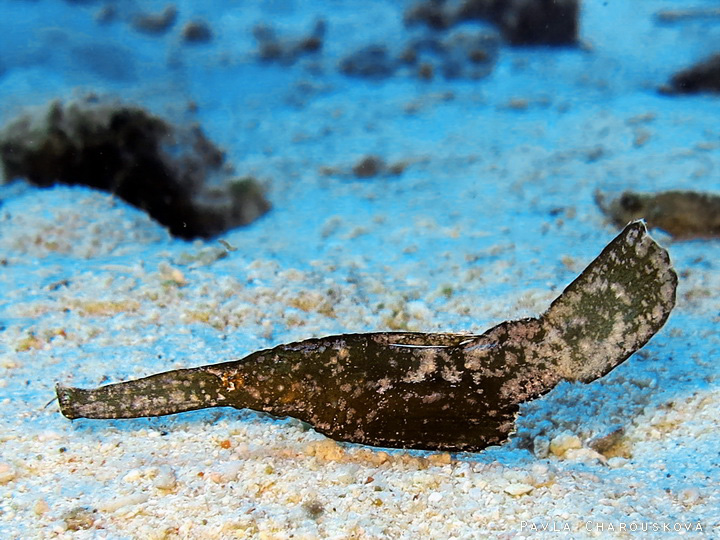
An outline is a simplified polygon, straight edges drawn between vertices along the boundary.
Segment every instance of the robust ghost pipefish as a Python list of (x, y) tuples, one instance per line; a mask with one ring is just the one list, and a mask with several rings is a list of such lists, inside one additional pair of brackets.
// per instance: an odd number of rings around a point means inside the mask
[(171, 371), (136, 380), (89, 389), (56, 386), (61, 411), (67, 418), (126, 418), (158, 416), (217, 406), (253, 409), (281, 417), (295, 417), (335, 440), (385, 447), (474, 451), (508, 440), (521, 404), (545, 394), (563, 380), (589, 382), (603, 376), (639, 349), (664, 325), (675, 302), (677, 279), (667, 252), (650, 237), (642, 220), (630, 223), (539, 317), (503, 322), (481, 334), (390, 332), (339, 335), (285, 344), (252, 353), (243, 359), (200, 367)]

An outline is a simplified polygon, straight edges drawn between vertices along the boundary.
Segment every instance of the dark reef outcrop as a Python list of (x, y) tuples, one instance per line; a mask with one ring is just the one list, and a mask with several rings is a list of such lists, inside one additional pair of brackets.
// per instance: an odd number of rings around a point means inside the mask
[(269, 210), (270, 205), (264, 196), (262, 186), (252, 178), (233, 179), (225, 162), (225, 154), (207, 139), (199, 126), (181, 127), (175, 126), (135, 105), (99, 102), (90, 99), (64, 104), (57, 99), (42, 111), (22, 114), (0, 130), (0, 161), (6, 182), (21, 177), (38, 186), (47, 187), (57, 184), (84, 185), (109, 192), (143, 210), (170, 230), (171, 234), (182, 238), (211, 237), (237, 226), (248, 224)]
[(295, 36), (279, 36), (274, 27), (267, 24), (258, 24), (253, 29), (253, 34), (258, 43), (258, 57), (264, 62), (278, 62), (285, 65), (291, 65), (302, 56), (319, 52), (323, 47), (326, 28), (326, 24), (323, 19), (319, 19), (315, 23), (311, 31), (307, 34)]
[(509, 43), (516, 45), (574, 45), (578, 38), (579, 4), (578, 0), (465, 0), (457, 1), (435, 0), (422, 0), (409, 8), (405, 14), (405, 22), (409, 25), (420, 23), (437, 30), (444, 30), (465, 21), (486, 21), (495, 24)]
[(716, 93), (720, 92), (720, 53), (716, 53), (708, 58), (688, 68), (682, 70), (673, 75), (668, 86), (661, 87), (661, 91), (668, 94), (683, 94), (709, 92)]

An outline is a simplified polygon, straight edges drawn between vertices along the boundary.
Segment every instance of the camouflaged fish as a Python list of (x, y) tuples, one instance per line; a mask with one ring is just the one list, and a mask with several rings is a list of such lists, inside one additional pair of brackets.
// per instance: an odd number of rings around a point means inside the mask
[(606, 200), (606, 196), (600, 192), (596, 192), (595, 197), (598, 206), (617, 225), (621, 226), (631, 220), (644, 219), (650, 228), (660, 228), (678, 240), (720, 238), (720, 196), (716, 194), (691, 191), (669, 191), (654, 193), (637, 193), (627, 190), (614, 200)]
[(281, 417), (296, 417), (332, 439), (383, 447), (454, 450), (478, 450), (505, 441), (511, 433), (520, 404), (546, 393), (563, 380), (589, 382), (607, 373), (641, 347), (663, 326), (675, 302), (677, 279), (666, 251), (650, 238), (642, 221), (630, 223), (539, 317), (504, 322), (479, 335), (443, 333), (391, 332), (339, 335), (302, 341), (256, 352), (240, 360), (189, 369), (182, 369), (89, 390), (56, 386), (61, 410), (68, 418), (126, 418), (164, 415), (217, 406), (253, 409)]

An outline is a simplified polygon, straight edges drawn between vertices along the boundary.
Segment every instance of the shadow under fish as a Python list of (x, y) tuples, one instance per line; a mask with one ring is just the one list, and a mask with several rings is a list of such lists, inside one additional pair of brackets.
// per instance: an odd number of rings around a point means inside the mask
[(295, 417), (335, 440), (385, 447), (473, 451), (504, 442), (512, 432), (520, 404), (549, 392), (562, 380), (590, 382), (606, 374), (645, 344), (664, 324), (674, 306), (677, 280), (667, 252), (649, 236), (643, 221), (631, 222), (539, 317), (504, 322), (481, 334), (390, 332), (339, 335), (305, 340), (255, 352), (240, 360), (194, 368), (171, 371), (136, 380), (87, 390), (56, 385), (61, 412), (68, 418), (125, 418), (158, 416), (217, 406), (253, 409), (281, 417)]

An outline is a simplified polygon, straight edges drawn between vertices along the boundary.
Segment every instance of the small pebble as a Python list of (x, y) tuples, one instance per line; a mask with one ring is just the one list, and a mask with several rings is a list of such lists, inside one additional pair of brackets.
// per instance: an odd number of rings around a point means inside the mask
[(5, 463), (0, 463), (0, 485), (6, 484), (13, 480), (16, 476), (16, 472), (9, 464)]
[(683, 505), (688, 506), (692, 506), (700, 500), (700, 493), (697, 488), (691, 487), (693, 488), (686, 488), (680, 491), (678, 498)]
[(130, 483), (134, 483), (141, 479), (143, 475), (142, 471), (139, 469), (132, 469), (127, 472), (123, 478), (123, 482)]
[(550, 452), (554, 455), (560, 457), (564, 455), (567, 450), (572, 449), (578, 449), (582, 447), (580, 439), (575, 435), (569, 432), (564, 432), (554, 437), (550, 442)]
[(147, 502), (149, 495), (144, 493), (133, 493), (127, 495), (116, 497), (103, 502), (99, 505), (99, 509), (105, 512), (113, 512), (124, 507)]
[(158, 473), (154, 481), (154, 486), (159, 489), (164, 490), (171, 490), (175, 488), (177, 484), (177, 481), (175, 473), (172, 468), (167, 466), (159, 467)]
[(95, 520), (95, 511), (87, 507), (75, 507), (64, 514), (63, 518), (62, 518), (65, 523), (67, 530), (74, 531), (82, 530), (91, 528), (94, 524)]
[(564, 458), (572, 461), (585, 462), (589, 463), (592, 462), (596, 462), (607, 463), (607, 460), (604, 455), (600, 454), (589, 448), (572, 448), (567, 450), (563, 456)]
[(211, 41), (212, 37), (212, 31), (206, 22), (202, 21), (194, 21), (186, 24), (182, 31), (183, 40), (189, 43), (203, 43)]
[(237, 479), (244, 466), (244, 462), (239, 460), (231, 461), (223, 464), (214, 471), (209, 474), (209, 478), (214, 482), (220, 484), (231, 482)]
[(432, 492), (428, 497), (428, 502), (435, 504), (441, 501), (443, 497), (441, 493), (439, 492)]
[(363, 158), (353, 166), (353, 173), (358, 178), (371, 178), (377, 176), (385, 167), (384, 161), (380, 157), (373, 155), (368, 155)]
[(610, 468), (615, 469), (624, 467), (628, 462), (629, 461), (625, 458), (619, 457), (614, 457), (609, 459), (607, 463)]
[(526, 494), (532, 491), (535, 488), (531, 485), (522, 483), (518, 483), (514, 484), (510, 484), (503, 489), (507, 493), (513, 496), (518, 496)]
[(50, 510), (48, 503), (43, 499), (38, 499), (33, 506), (33, 511), (35, 515), (40, 516), (44, 514)]

